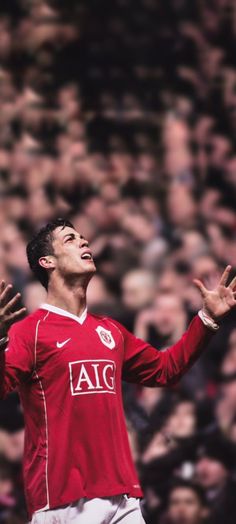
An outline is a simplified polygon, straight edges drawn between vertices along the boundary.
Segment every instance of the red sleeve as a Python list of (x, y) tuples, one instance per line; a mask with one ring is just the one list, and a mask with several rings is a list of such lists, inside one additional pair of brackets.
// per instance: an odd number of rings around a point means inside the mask
[(26, 325), (27, 319), (24, 320), (13, 325), (9, 331), (9, 342), (5, 351), (0, 351), (0, 397), (3, 398), (10, 392), (16, 388), (20, 383), (28, 379), (31, 375), (33, 371), (34, 363), (33, 359), (34, 355), (33, 354), (32, 331), (28, 322)]
[(163, 386), (177, 382), (184, 373), (190, 368), (206, 347), (214, 332), (206, 327), (197, 315), (192, 321), (187, 330), (177, 343), (165, 350), (159, 351), (147, 343), (137, 338), (123, 327), (119, 325), (121, 331), (124, 339), (124, 357), (122, 378), (128, 382), (138, 383), (147, 386)]

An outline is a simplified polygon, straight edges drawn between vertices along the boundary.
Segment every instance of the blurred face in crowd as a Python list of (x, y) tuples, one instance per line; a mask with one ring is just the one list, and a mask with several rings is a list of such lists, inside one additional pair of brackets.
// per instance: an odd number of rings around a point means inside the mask
[(124, 277), (122, 283), (122, 299), (123, 303), (127, 308), (135, 311), (140, 309), (143, 307), (150, 305), (154, 297), (155, 289), (155, 278), (151, 271), (143, 270), (141, 269), (128, 272)]
[(199, 497), (195, 491), (189, 487), (176, 487), (170, 494), (168, 510), (168, 516), (170, 519), (170, 524), (202, 524), (204, 516), (206, 511), (202, 504)]
[(169, 417), (166, 424), (165, 429), (166, 431), (175, 437), (179, 438), (184, 437), (188, 437), (194, 434), (194, 432), (196, 429), (196, 415), (195, 404), (190, 401), (183, 401), (178, 404), (171, 415)]
[(107, 289), (105, 280), (104, 279), (101, 275), (94, 275), (94, 276), (88, 288), (87, 295), (87, 301), (88, 307), (91, 307), (97, 304), (101, 304), (102, 303), (106, 304), (111, 302), (111, 297)]
[[(13, 464), (15, 463), (19, 463), (22, 461), (24, 449), (24, 428), (18, 429), (12, 433), (6, 430), (1, 428), (0, 431), (0, 441), (1, 455), (7, 459), (7, 461)], [(1, 464), (0, 467), (0, 494), (2, 494), (1, 490), (6, 489), (6, 485), (2, 484), (1, 471)], [(8, 481), (7, 480), (7, 485), (9, 486)]]
[(164, 394), (162, 388), (147, 388), (145, 387), (140, 390), (139, 396), (137, 400), (138, 404), (141, 405), (144, 410), (149, 414), (151, 413), (153, 409), (157, 406), (158, 402), (162, 399)]
[(209, 489), (220, 488), (225, 482), (228, 476), (228, 472), (225, 466), (218, 459), (208, 456), (202, 456), (198, 461), (196, 465), (195, 474), (196, 472), (196, 478), (200, 485), (205, 489)]
[[(30, 192), (28, 199), (28, 203), (27, 214), (29, 214), (31, 222), (38, 227), (43, 223), (48, 221), (53, 218), (53, 210), (51, 204), (44, 188), (35, 188), (35, 190)], [(37, 171), (35, 175), (37, 178)]]
[(177, 295), (181, 295), (181, 293), (183, 290), (185, 279), (172, 268), (170, 267), (171, 268), (165, 267), (159, 279), (158, 280), (158, 292), (161, 294), (169, 294), (173, 293)]
[(184, 324), (186, 320), (186, 314), (184, 310), (183, 305), (181, 301), (177, 295), (171, 294), (158, 295), (154, 302), (153, 315), (154, 324), (161, 336), (171, 336), (178, 326)]
[(25, 245), (23, 237), (20, 231), (14, 223), (9, 223), (5, 225), (2, 231), (1, 237), (1, 241), (4, 252), (4, 260), (9, 267), (14, 268), (20, 268), (20, 269), (28, 272), (28, 265), (25, 250)]
[(193, 261), (192, 266), (192, 272), (195, 278), (202, 280), (206, 285), (214, 287), (218, 281), (220, 275), (219, 268), (214, 258), (209, 255), (205, 255), (198, 257)]
[(102, 227), (100, 228), (106, 227), (108, 220), (108, 216), (106, 211), (106, 207), (103, 201), (100, 197), (101, 196), (95, 196), (91, 198), (85, 203), (84, 210), (84, 211), (87, 217), (95, 222), (97, 226), (97, 228)]
[(28, 313), (30, 313), (36, 310), (41, 304), (45, 302), (46, 298), (46, 292), (42, 285), (38, 282), (32, 282), (25, 286), (23, 295), (24, 297), (24, 304), (27, 309)]
[(181, 254), (183, 258), (183, 260), (190, 260), (194, 258), (196, 256), (202, 255), (202, 254), (206, 253), (208, 247), (206, 241), (202, 235), (196, 230), (191, 230), (183, 233), (182, 238), (181, 237), (182, 243)]
[(25, 200), (26, 199), (21, 196), (14, 195), (7, 197), (5, 199), (5, 205), (6, 203), (5, 209), (6, 215), (9, 221), (17, 221), (24, 218), (25, 214)]
[(122, 228), (127, 232), (132, 235), (133, 238), (139, 242), (145, 244), (149, 242), (155, 238), (156, 231), (155, 230), (155, 226), (152, 220), (147, 216), (141, 213), (127, 213), (122, 219)]

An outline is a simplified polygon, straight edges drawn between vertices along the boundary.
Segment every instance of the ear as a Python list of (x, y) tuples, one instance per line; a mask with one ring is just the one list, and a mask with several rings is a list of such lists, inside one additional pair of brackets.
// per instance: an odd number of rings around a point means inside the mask
[(53, 256), (43, 256), (45, 257), (40, 257), (40, 259), (38, 261), (39, 265), (45, 269), (53, 269), (55, 266), (55, 260)]

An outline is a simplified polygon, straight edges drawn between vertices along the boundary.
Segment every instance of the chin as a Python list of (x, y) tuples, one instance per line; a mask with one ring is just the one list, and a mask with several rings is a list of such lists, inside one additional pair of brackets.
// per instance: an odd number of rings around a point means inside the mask
[(92, 263), (90, 268), (87, 268), (87, 271), (90, 272), (95, 273), (97, 269), (96, 268), (95, 264), (92, 265)]
[(93, 261), (89, 261), (91, 262), (81, 265), (80, 263), (78, 270), (79, 270), (79, 274), (85, 274), (92, 273), (96, 272), (96, 267), (94, 262)]
[(93, 275), (96, 273), (97, 269), (96, 271), (96, 267), (93, 263), (93, 266), (91, 263), (91, 266), (86, 268), (83, 268), (83, 271), (81, 271), (81, 274), (88, 275), (94, 276)]

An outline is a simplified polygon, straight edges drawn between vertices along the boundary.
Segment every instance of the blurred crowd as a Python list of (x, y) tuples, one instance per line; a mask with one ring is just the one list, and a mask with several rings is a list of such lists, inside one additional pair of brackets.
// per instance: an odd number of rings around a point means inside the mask
[[(193, 278), (200, 278), (209, 288), (214, 287), (224, 266), (231, 263), (233, 275), (236, 268), (236, 62), (236, 9), (233, 0), (94, 0), (0, 0), (0, 276), (22, 293), (22, 299), (29, 313), (45, 300), (45, 290), (31, 277), (24, 248), (32, 234), (49, 220), (62, 216), (69, 218), (90, 243), (98, 271), (88, 289), (89, 309), (98, 314), (107, 314), (120, 321), (129, 329), (161, 350), (176, 342), (201, 306), (201, 299), (192, 282)], [(124, 401), (131, 447), (144, 491), (142, 506), (146, 524), (236, 524), (236, 314), (230, 314), (214, 337), (207, 351), (177, 386), (165, 390), (136, 387), (124, 384)], [(21, 468), (24, 436), (23, 416), (17, 395), (13, 393), (0, 406), (0, 524), (25, 524), (27, 520), (23, 493)]]

